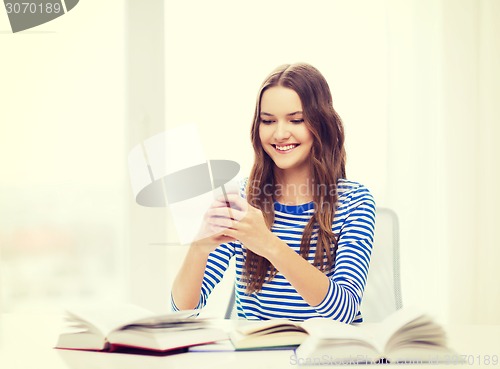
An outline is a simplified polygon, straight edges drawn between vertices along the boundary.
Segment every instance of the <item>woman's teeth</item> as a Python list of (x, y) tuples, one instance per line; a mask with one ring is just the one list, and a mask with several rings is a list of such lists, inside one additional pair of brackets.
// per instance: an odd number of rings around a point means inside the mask
[(277, 145), (275, 146), (277, 150), (282, 151), (287, 151), (292, 149), (296, 147), (298, 145), (294, 144), (292, 145), (279, 146)]

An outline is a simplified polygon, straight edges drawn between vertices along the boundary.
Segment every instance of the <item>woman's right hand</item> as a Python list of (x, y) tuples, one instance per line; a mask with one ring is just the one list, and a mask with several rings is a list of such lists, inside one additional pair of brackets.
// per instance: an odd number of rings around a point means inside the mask
[(215, 200), (205, 214), (199, 231), (195, 239), (191, 245), (198, 251), (208, 254), (217, 248), (221, 244), (227, 242), (235, 241), (235, 239), (224, 234), (224, 228), (214, 225), (214, 221), (215, 215), (213, 215), (215, 209), (219, 209), (223, 208), (227, 209), (229, 215), (231, 213), (227, 203), (219, 200)]
[(178, 308), (182, 310), (195, 308), (199, 302), (202, 283), (207, 262), (208, 255), (221, 244), (227, 242), (234, 241), (235, 239), (224, 234), (238, 218), (242, 216), (241, 212), (231, 208), (229, 203), (224, 200), (227, 195), (221, 199), (215, 200), (206, 212), (201, 226), (197, 236), (191, 244), (185, 259), (175, 279), (172, 289), (172, 298)]

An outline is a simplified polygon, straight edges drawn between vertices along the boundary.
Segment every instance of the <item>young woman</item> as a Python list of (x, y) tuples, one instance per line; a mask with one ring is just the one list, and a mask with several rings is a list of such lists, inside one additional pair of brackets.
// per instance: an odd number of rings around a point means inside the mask
[(267, 77), (259, 91), (251, 132), (251, 138), (255, 154), (255, 161), (250, 175), (244, 187), (243, 196), (229, 194), (227, 198), (216, 200), (206, 215), (203, 232), (211, 235), (193, 243), (175, 280), (172, 291), (172, 304), (174, 309), (202, 308), (214, 287), (221, 279), (232, 257), (236, 257), (236, 304), (239, 318), (254, 319), (287, 318), (294, 320), (303, 320), (315, 317), (326, 317), (347, 323), (363, 321), (359, 309), (367, 277), (374, 234), (375, 204), (371, 194), (364, 186), (346, 179), (345, 164), (344, 134), (341, 119), (333, 108), (331, 95), (327, 82), (318, 70), (307, 64), (281, 65)]

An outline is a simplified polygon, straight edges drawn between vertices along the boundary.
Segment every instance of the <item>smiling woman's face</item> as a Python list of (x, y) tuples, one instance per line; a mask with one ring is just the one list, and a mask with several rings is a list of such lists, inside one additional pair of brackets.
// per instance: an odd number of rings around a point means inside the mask
[(314, 139), (308, 127), (304, 122), (302, 103), (298, 95), (294, 90), (280, 86), (276, 86), (265, 90), (261, 97), (260, 112), (259, 136), (264, 150), (271, 158), (277, 167), (282, 170), (309, 171), (309, 158)]

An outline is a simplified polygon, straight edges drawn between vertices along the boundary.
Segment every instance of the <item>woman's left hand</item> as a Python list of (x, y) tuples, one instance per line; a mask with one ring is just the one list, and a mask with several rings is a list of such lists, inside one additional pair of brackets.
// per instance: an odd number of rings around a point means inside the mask
[[(210, 210), (211, 225), (215, 229), (219, 228), (226, 235), (240, 241), (244, 247), (261, 256), (268, 258), (272, 248), (276, 246), (276, 242), (274, 242), (277, 238), (269, 229), (266, 224), (262, 211), (252, 206), (244, 199), (237, 194), (227, 194), (226, 198), (222, 197), (217, 199), (222, 205), (225, 204), (225, 207), (215, 207)], [(227, 213), (232, 214), (228, 217)]]

